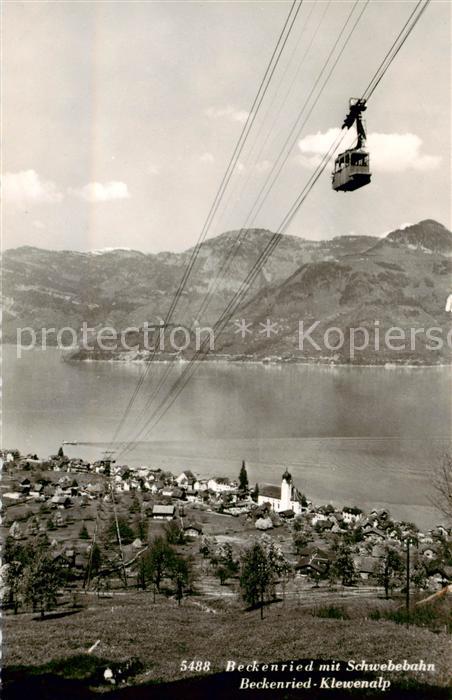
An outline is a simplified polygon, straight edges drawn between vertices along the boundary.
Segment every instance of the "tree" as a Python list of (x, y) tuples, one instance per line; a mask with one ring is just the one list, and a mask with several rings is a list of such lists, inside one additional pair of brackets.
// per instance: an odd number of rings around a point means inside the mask
[(134, 493), (132, 497), (130, 507), (129, 509), (130, 513), (139, 513), (141, 510), (141, 505), (136, 493)]
[(103, 557), (102, 552), (98, 544), (95, 541), (92, 546), (88, 551), (88, 560), (86, 568), (84, 577), (83, 588), (85, 588), (90, 582), (92, 578), (98, 576), (103, 562)]
[(239, 567), (239, 562), (233, 558), (233, 552), (231, 544), (227, 542), (223, 545), (211, 559), (212, 563), (216, 565), (215, 574), (219, 579), (221, 585), (224, 585), (227, 579), (237, 574)]
[(20, 605), (25, 601), (25, 584), (26, 580), (25, 575), (33, 560), (36, 555), (41, 549), (41, 543), (37, 540), (20, 543), (16, 541), (13, 537), (9, 536), (5, 539), (4, 550), (4, 559), (5, 565), (4, 578), (7, 591), (5, 597), (7, 596), (10, 604), (13, 608), (16, 615)]
[[(410, 574), (410, 580), (416, 590), (423, 589), (427, 586), (427, 572), (425, 564), (419, 559), (415, 562)], [(447, 581), (442, 584), (446, 585)]]
[(61, 445), (57, 453), (59, 458), (64, 458), (65, 456), (64, 451), (62, 446)]
[(301, 553), (306, 547), (312, 538), (303, 532), (294, 532), (293, 542), (297, 556), (301, 554)]
[(165, 536), (168, 543), (177, 545), (185, 543), (185, 536), (183, 530), (179, 527), (175, 521), (168, 521), (164, 527)]
[(24, 576), (24, 597), (26, 602), (32, 605), (33, 610), (39, 609), (42, 618), (45, 612), (52, 609), (56, 606), (58, 589), (64, 582), (65, 576), (62, 568), (57, 561), (51, 559), (45, 552), (38, 550), (30, 565), (26, 568)]
[(14, 521), (11, 526), (9, 530), (9, 532), (10, 538), (15, 539), (20, 539), (22, 536), (22, 530), (20, 524), (16, 521)]
[(9, 605), (14, 608), (14, 613), (17, 614), (19, 606), (23, 602), (25, 565), (20, 561), (12, 561), (5, 565), (4, 579), (6, 588), (6, 593), (5, 598), (8, 598)]
[(294, 519), (293, 526), (294, 532), (293, 537), (293, 541), (296, 553), (299, 554), (313, 539), (313, 528), (309, 520), (302, 516), (299, 516)]
[(134, 568), (137, 574), (137, 587), (141, 588), (146, 591), (148, 581), (150, 577), (149, 556), (149, 551), (144, 551), (134, 564)]
[(318, 588), (323, 575), (321, 571), (316, 568), (311, 568), (308, 572), (308, 577), (314, 584), (314, 588)]
[(247, 491), (249, 486), (248, 477), (245, 462), (243, 459), (239, 475), (239, 490), (242, 491)]
[(160, 586), (163, 578), (168, 575), (171, 569), (173, 559), (175, 555), (175, 550), (161, 537), (156, 537), (145, 556), (146, 564), (146, 580), (150, 580), (154, 585), (154, 596), (155, 590), (160, 591)]
[(147, 541), (148, 537), (148, 522), (146, 518), (142, 517), (138, 517), (135, 522), (134, 529), (137, 536), (143, 543)]
[(5, 539), (4, 552), (4, 559), (5, 563), (10, 563), (14, 561), (18, 561), (24, 565), (28, 565), (32, 560), (36, 550), (40, 548), (40, 542), (37, 540), (31, 540), (25, 543), (17, 542), (13, 537), (9, 536)]
[(257, 543), (247, 550), (246, 550), (242, 558), (242, 566), (240, 578), (240, 586), (242, 590), (242, 596), (247, 604), (253, 607), (260, 606), (260, 614), (262, 620), (264, 616), (263, 611), (265, 603), (273, 597), (276, 578), (280, 570), (281, 562), (278, 554), (276, 550), (261, 543)]
[(253, 608), (260, 603), (261, 611), (261, 619), (263, 619), (263, 607), (270, 588), (273, 582), (273, 577), (265, 551), (259, 543), (257, 543), (245, 552), (242, 562), (242, 569), (240, 579), (240, 585), (242, 589), (242, 595), (245, 601)]
[(205, 558), (210, 557), (213, 555), (217, 543), (215, 538), (210, 538), (206, 536), (203, 536), (200, 541), (199, 551), (201, 555)]
[(95, 586), (98, 599), (102, 591), (108, 591), (110, 588), (110, 581), (109, 572), (101, 572), (96, 578)]
[(118, 532), (121, 540), (121, 544), (130, 544), (136, 538), (132, 529), (128, 524), (127, 520), (122, 517), (116, 518), (112, 517), (109, 522), (106, 533), (108, 541), (115, 540), (119, 543), (118, 540)]
[(40, 522), (37, 516), (35, 516), (30, 518), (27, 522), (27, 526), (26, 530), (27, 534), (33, 535), (37, 535), (39, 531), (40, 523)]
[(272, 539), (268, 538), (268, 543), (265, 544), (272, 568), (279, 579), (282, 589), (283, 599), (283, 603), (285, 603), (285, 598), (286, 586), (293, 572), (292, 567), (284, 556), (281, 549)]
[(297, 497), (299, 504), (300, 502), (301, 507), (305, 509), (308, 507), (309, 503), (305, 494), (301, 492), (298, 492)]
[(401, 556), (396, 550), (390, 547), (386, 547), (384, 557), (377, 563), (375, 573), (377, 582), (384, 587), (386, 600), (389, 596), (389, 595), (396, 584), (400, 582), (404, 569), (404, 564)]
[(79, 538), (82, 539), (89, 539), (89, 534), (85, 523), (83, 523), (79, 533)]
[(359, 543), (364, 540), (364, 533), (363, 529), (361, 525), (355, 525), (349, 532), (345, 533), (345, 538), (351, 545)]
[(228, 577), (228, 571), (226, 567), (222, 565), (218, 565), (215, 571), (215, 575), (219, 578), (220, 582), (220, 585), (224, 585)]
[(92, 547), (90, 559), (91, 559), (91, 570), (95, 576), (99, 571), (102, 563), (102, 553), (100, 548), (98, 544), (94, 543)]
[(449, 522), (452, 521), (452, 455), (446, 452), (433, 474), (432, 483), (434, 490), (434, 494), (431, 499), (433, 503)]
[(176, 596), (179, 606), (183, 596), (184, 589), (190, 587), (193, 581), (193, 569), (191, 560), (181, 556), (174, 552), (170, 562), (169, 571), (169, 576), (173, 582), (176, 588)]
[(259, 492), (259, 487), (258, 483), (256, 483), (252, 493), (252, 500), (257, 503), (258, 502)]
[(319, 507), (319, 512), (325, 514), (325, 515), (329, 515), (333, 513), (334, 511), (335, 510), (333, 505), (331, 504), (327, 504)]
[(41, 503), (39, 507), (39, 514), (42, 515), (48, 515), (50, 512), (50, 508), (48, 504), (48, 503), (43, 502), (45, 503)]
[(338, 550), (336, 559), (330, 569), (330, 576), (333, 580), (340, 579), (343, 586), (352, 586), (356, 580), (356, 574), (353, 560), (350, 549), (345, 545), (340, 545)]

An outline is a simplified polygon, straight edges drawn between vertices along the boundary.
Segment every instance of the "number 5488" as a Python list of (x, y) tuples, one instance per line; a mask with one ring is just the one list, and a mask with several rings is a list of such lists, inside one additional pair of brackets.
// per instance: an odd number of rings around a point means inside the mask
[(211, 666), (211, 661), (195, 660), (190, 661), (186, 660), (182, 660), (180, 667), (180, 671), (187, 671), (194, 672), (209, 671)]

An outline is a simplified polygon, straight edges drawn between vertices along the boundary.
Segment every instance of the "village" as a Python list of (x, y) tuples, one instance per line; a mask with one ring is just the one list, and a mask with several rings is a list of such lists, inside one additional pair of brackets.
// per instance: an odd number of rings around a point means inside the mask
[[(356, 588), (383, 587), (387, 595), (394, 590), (402, 590), (406, 582), (406, 554), (410, 548), (410, 584), (415, 590), (437, 591), (452, 581), (452, 562), (450, 548), (451, 529), (439, 524), (427, 532), (421, 532), (414, 523), (394, 521), (386, 510), (376, 510), (366, 513), (356, 506), (315, 505), (296, 486), (287, 469), (282, 473), (280, 485), (249, 485), (245, 461), (236, 480), (223, 477), (200, 478), (189, 469), (176, 474), (150, 466), (130, 467), (117, 464), (108, 458), (92, 462), (66, 456), (62, 447), (57, 453), (45, 459), (30, 454), (23, 457), (17, 450), (3, 450), (2, 507), (3, 541), (22, 543), (44, 536), (50, 555), (72, 573), (73, 585), (85, 588), (100, 584), (101, 577), (92, 576), (92, 551), (99, 543), (105, 546), (104, 562), (122, 560), (126, 586), (136, 584), (136, 561), (154, 538), (165, 534), (169, 542), (180, 546), (193, 561), (197, 589), (207, 596), (230, 595), (237, 591), (238, 564), (245, 548), (263, 538), (275, 543), (294, 575), (287, 591), (298, 594), (303, 585), (322, 587), (336, 582)], [(212, 554), (226, 548), (236, 565), (225, 569)], [(108, 587), (124, 585), (124, 578), (116, 581), (114, 572), (108, 576)], [(207, 557), (217, 562), (215, 566), (206, 566)]]

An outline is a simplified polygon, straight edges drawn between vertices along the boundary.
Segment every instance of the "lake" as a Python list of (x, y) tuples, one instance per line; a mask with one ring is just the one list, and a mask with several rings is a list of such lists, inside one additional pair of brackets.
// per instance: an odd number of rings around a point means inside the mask
[[(245, 458), (251, 483), (278, 483), (286, 466), (291, 471), (296, 485), (314, 502), (355, 505), (365, 508), (387, 507), (396, 518), (413, 520), (423, 528), (441, 522), (441, 517), (430, 504), (432, 469), (446, 449), (452, 449), (452, 371), (446, 367), (397, 369), (287, 365), (204, 363), (149, 436), (144, 432), (135, 448), (121, 456), (120, 463), (157, 465), (178, 472), (188, 467), (200, 475), (238, 475), (241, 460)], [(69, 455), (97, 458), (109, 445), (137, 382), (145, 371), (144, 365), (111, 363), (65, 363), (57, 349), (27, 351), (19, 361), (14, 346), (3, 346), (3, 445), (44, 456), (55, 453), (64, 439), (82, 444), (64, 447)], [(146, 377), (131, 415), (118, 436), (126, 442), (139, 433), (145, 417), (151, 415), (155, 404), (146, 409), (146, 401), (169, 366), (156, 362)], [(184, 364), (172, 363), (161, 397), (184, 369)]]

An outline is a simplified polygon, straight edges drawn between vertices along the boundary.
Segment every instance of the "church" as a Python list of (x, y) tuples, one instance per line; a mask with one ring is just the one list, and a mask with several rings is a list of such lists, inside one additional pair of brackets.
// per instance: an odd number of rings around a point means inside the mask
[(282, 478), (281, 487), (270, 485), (263, 486), (258, 496), (258, 505), (270, 504), (271, 509), (278, 513), (286, 511), (293, 511), (296, 516), (302, 513), (302, 507), (299, 498), (299, 494), (297, 489), (293, 484), (291, 475), (286, 468)]

